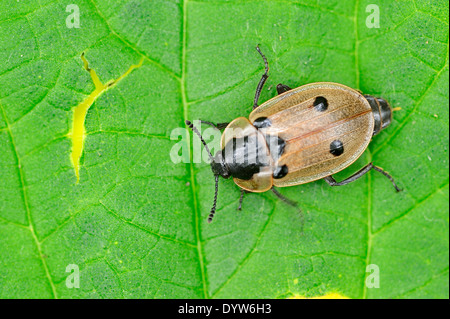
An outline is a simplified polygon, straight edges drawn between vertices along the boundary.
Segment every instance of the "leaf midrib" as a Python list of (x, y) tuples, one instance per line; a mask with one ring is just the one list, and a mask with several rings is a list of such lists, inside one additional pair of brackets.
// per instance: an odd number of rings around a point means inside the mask
[[(192, 152), (190, 152), (189, 171), (194, 210), (195, 224), (195, 233), (197, 244), (197, 251), (202, 279), (203, 294), (205, 299), (209, 299), (207, 283), (207, 278), (203, 247), (202, 242), (200, 221), (201, 223), (201, 213), (199, 208), (196, 187), (196, 182), (192, 157)], [(182, 100), (183, 114), (183, 123), (188, 119), (188, 104), (186, 92), (186, 62), (187, 40), (187, 8), (188, 0), (184, 0), (182, 4), (183, 19), (182, 28), (182, 38), (181, 67), (182, 71), (181, 75), (180, 84)]]

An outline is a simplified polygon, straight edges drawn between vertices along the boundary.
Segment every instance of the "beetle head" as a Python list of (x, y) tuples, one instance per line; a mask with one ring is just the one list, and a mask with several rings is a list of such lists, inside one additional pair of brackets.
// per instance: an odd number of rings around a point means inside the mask
[(230, 178), (230, 173), (228, 168), (225, 163), (223, 155), (221, 151), (218, 151), (214, 157), (211, 162), (211, 168), (214, 175), (219, 175), (226, 179)]

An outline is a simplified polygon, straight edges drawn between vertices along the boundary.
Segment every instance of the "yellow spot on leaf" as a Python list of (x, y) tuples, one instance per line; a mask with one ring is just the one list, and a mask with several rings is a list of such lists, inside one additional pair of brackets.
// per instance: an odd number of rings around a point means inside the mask
[(299, 295), (293, 295), (295, 296), (288, 298), (291, 299), (349, 299), (349, 298), (338, 293), (329, 293), (322, 296), (308, 297), (301, 296)]
[(87, 112), (96, 99), (102, 95), (107, 90), (131, 73), (133, 70), (141, 66), (144, 60), (143, 57), (137, 65), (133, 65), (122, 75), (118, 78), (105, 84), (102, 83), (94, 70), (90, 68), (83, 52), (81, 58), (84, 64), (84, 68), (88, 71), (95, 86), (95, 90), (83, 101), (74, 109), (72, 131), (69, 135), (72, 141), (72, 145), (71, 160), (74, 167), (77, 180), (77, 184), (79, 181), (79, 164), (82, 153), (83, 152), (85, 135), (85, 120)]

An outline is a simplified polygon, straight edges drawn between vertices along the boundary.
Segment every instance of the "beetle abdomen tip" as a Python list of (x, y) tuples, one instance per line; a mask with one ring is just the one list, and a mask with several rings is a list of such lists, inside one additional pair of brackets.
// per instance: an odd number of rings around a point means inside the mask
[(367, 100), (371, 106), (374, 118), (375, 123), (373, 135), (378, 134), (381, 130), (386, 128), (391, 123), (392, 117), (392, 110), (390, 106), (386, 100), (382, 98), (377, 98), (370, 95), (363, 95)]
[(387, 101), (382, 98), (377, 98), (378, 103), (379, 101), (381, 118), (382, 125), (382, 129), (383, 129), (390, 125), (392, 118), (392, 110), (390, 106)]

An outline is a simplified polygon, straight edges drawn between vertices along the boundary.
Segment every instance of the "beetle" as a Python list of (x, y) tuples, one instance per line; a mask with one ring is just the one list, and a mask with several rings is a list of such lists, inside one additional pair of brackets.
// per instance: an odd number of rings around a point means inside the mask
[(362, 155), (372, 138), (392, 122), (392, 109), (385, 99), (367, 95), (341, 84), (329, 82), (320, 82), (308, 84), (293, 89), (283, 84), (276, 85), (278, 95), (258, 106), (259, 96), (268, 77), (269, 68), (267, 60), (258, 45), (256, 49), (264, 61), (265, 71), (258, 84), (253, 103), (253, 109), (248, 118), (239, 117), (229, 123), (214, 123), (206, 121), (200, 122), (220, 130), (225, 129), (221, 139), (221, 149), (213, 156), (198, 130), (190, 121), (186, 120), (186, 124), (198, 135), (208, 153), (212, 171), (215, 177), (215, 191), (213, 205), (208, 218), (209, 224), (213, 219), (216, 209), (219, 175), (226, 179), (232, 177), (241, 190), (238, 209), (240, 210), (245, 192), (264, 192), (270, 190), (279, 198), (291, 206), (297, 207), (297, 203), (283, 196), (275, 187), (284, 187), (298, 185), (323, 179), (331, 186), (341, 186), (357, 180), (372, 169), (379, 172), (389, 179), (397, 192), (401, 191), (389, 174), (381, 168), (370, 163), (346, 179), (337, 182), (332, 175), (348, 167)]

